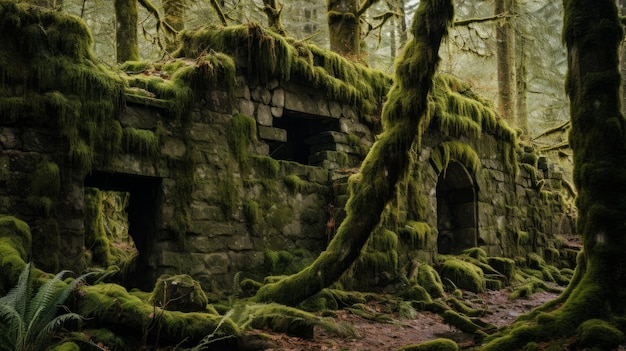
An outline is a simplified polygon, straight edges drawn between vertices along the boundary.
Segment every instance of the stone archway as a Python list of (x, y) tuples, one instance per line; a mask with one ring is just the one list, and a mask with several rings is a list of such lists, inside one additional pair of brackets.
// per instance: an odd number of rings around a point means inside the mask
[(477, 245), (478, 230), (477, 197), (477, 190), (471, 174), (460, 162), (450, 161), (446, 168), (439, 174), (437, 185), (437, 221), (438, 235), (437, 244), (439, 254), (455, 254)]

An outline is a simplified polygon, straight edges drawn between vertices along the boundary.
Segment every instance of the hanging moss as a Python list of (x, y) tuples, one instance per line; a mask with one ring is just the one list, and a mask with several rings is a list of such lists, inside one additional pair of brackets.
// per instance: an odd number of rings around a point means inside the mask
[(135, 151), (141, 156), (145, 156), (151, 160), (155, 160), (160, 153), (159, 140), (156, 134), (150, 130), (138, 129), (130, 127), (123, 128), (122, 142), (125, 146), (125, 151), (128, 153)]
[(193, 31), (183, 31), (179, 37), (182, 44), (174, 54), (177, 57), (188, 57), (195, 58), (210, 50), (246, 60), (246, 64), (248, 80), (252, 82), (258, 81), (264, 83), (274, 78), (284, 81), (296, 80), (308, 82), (315, 88), (326, 92), (327, 96), (332, 96), (339, 102), (361, 107), (365, 117), (378, 110), (381, 102), (391, 83), (391, 78), (383, 73), (354, 63), (334, 53), (322, 50), (311, 44), (291, 40), (269, 30), (261, 28), (257, 23), (230, 27), (213, 27), (209, 26)]
[(124, 106), (123, 81), (109, 71), (95, 64), (90, 49), (93, 41), (88, 30), (82, 21), (74, 17), (58, 12), (31, 9), (27, 4), (3, 0), (0, 5), (0, 41), (4, 42), (0, 54), (0, 75), (4, 87), (21, 87), (19, 91), (13, 88), (0, 89), (0, 115), (3, 121), (9, 123), (26, 119), (53, 124), (58, 129), (60, 135), (68, 142), (68, 158), (75, 162), (83, 173), (88, 172), (96, 161), (104, 161), (115, 148), (118, 138), (111, 137), (117, 130), (114, 119)]
[(227, 136), (230, 149), (234, 157), (242, 167), (247, 165), (248, 149), (252, 140), (256, 140), (256, 122), (254, 118), (241, 114), (235, 114), (230, 121), (228, 129), (228, 134)]
[(443, 142), (437, 146), (437, 147), (433, 152), (430, 159), (437, 173), (444, 172), (451, 160), (454, 160), (462, 164), (474, 175), (476, 175), (481, 165), (480, 159), (474, 150), (469, 145), (456, 141), (449, 142)]
[(43, 160), (37, 164), (34, 174), (32, 176), (30, 194), (27, 199), (30, 206), (44, 212), (46, 216), (49, 216), (55, 204), (56, 198), (60, 189), (61, 185), (60, 169), (56, 163)]

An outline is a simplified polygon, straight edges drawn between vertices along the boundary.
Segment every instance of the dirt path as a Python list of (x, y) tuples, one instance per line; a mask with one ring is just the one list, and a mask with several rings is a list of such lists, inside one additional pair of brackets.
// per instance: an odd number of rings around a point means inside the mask
[[(277, 334), (266, 331), (258, 331), (270, 337), (275, 346), (266, 350), (299, 351), (342, 350), (379, 351), (393, 351), (403, 346), (442, 337), (449, 338), (456, 341), (461, 347), (472, 345), (472, 335), (461, 332), (443, 322), (441, 316), (428, 312), (421, 312), (413, 319), (402, 319), (396, 314), (389, 314), (392, 323), (378, 323), (370, 321), (344, 310), (339, 310), (335, 319), (339, 323), (346, 323), (358, 332), (359, 337), (351, 338), (342, 338), (320, 329), (315, 329), (315, 337), (311, 340), (307, 340), (282, 334)], [(512, 301), (508, 300), (509, 291), (505, 289), (498, 291), (489, 291), (482, 294), (470, 294), (466, 297), (474, 304), (483, 306), (489, 312), (481, 319), (499, 327), (511, 324), (518, 316), (558, 296), (558, 294), (543, 292), (536, 293), (529, 298)], [(370, 303), (369, 308), (376, 310), (378, 306)]]

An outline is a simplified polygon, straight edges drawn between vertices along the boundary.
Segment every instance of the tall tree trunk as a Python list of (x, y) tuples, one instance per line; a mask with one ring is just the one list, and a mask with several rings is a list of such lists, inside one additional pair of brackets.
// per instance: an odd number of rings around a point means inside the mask
[[(620, 71), (622, 78), (623, 76), (621, 87), (621, 94), (622, 108), (621, 110), (622, 114), (626, 114), (626, 54), (626, 38), (623, 38), (621, 43), (620, 50)], [(626, 0), (619, 0), (619, 9), (621, 16), (626, 16)]]
[(439, 61), (438, 52), (442, 38), (446, 35), (453, 16), (452, 0), (422, 0), (415, 16), (412, 28), (413, 39), (408, 43), (396, 68), (396, 78), (383, 109), (382, 117), (384, 130), (362, 164), (360, 173), (351, 185), (351, 195), (346, 207), (347, 215), (327, 249), (309, 266), (298, 273), (275, 283), (263, 286), (255, 297), (255, 301), (273, 301), (293, 306), (337, 281), (359, 256), (371, 233), (377, 225), (383, 209), (392, 196), (397, 180), (405, 173), (409, 158), (408, 151), (414, 142), (419, 143), (418, 127), (428, 107), (427, 97), (432, 85), (432, 79)]
[(494, 5), (494, 15), (503, 15), (507, 16), (502, 21), (496, 24), (496, 46), (497, 66), (498, 88), (498, 103), (497, 107), (501, 116), (511, 123), (515, 122), (514, 113), (515, 111), (514, 106), (515, 96), (514, 92), (515, 84), (515, 63), (513, 55), (514, 51), (514, 37), (512, 27), (512, 21), (507, 15), (511, 15), (511, 0), (495, 0)]
[(115, 0), (114, 2), (116, 21), (116, 58), (118, 63), (122, 63), (128, 61), (134, 61), (139, 60), (138, 41), (137, 27), (138, 21), (138, 7), (137, 0)]
[(330, 49), (335, 52), (348, 57), (356, 57), (359, 55), (360, 33), (360, 20), (358, 16), (359, 5), (358, 0), (327, 0), (327, 17), (329, 29)]
[(578, 339), (593, 332), (586, 328), (592, 325), (599, 327), (603, 324), (601, 333), (598, 328), (592, 345), (573, 345), (573, 350), (596, 346), (604, 350), (616, 349), (621, 340), (605, 325), (612, 324), (623, 331), (624, 326), (622, 322), (626, 316), (626, 291), (623, 287), (626, 280), (626, 222), (623, 217), (626, 212), (626, 121), (620, 111), (620, 75), (618, 67), (618, 50), (623, 34), (615, 0), (565, 0), (564, 38), (568, 49), (568, 71), (566, 90), (570, 98), (571, 129), (569, 141), (574, 153), (574, 181), (577, 188), (578, 231), (583, 236), (584, 256), (579, 257), (577, 271), (568, 288), (556, 301), (547, 304), (535, 316), (533, 321), (525, 321), (520, 327), (511, 329), (506, 336), (492, 341), (482, 350), (514, 350), (529, 342), (563, 339), (576, 340), (571, 336), (582, 330)]
[(515, 102), (516, 110), (516, 126), (522, 130), (524, 134), (529, 135), (527, 97), (528, 90), (527, 81), (528, 78), (527, 69), (528, 64), (525, 44), (527, 39), (526, 38), (526, 31), (520, 31), (521, 33), (517, 35), (515, 40), (516, 58), (516, 104)]

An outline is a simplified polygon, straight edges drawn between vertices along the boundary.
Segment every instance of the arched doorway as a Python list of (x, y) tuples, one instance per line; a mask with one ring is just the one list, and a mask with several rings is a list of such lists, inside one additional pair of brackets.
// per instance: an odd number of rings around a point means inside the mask
[(461, 163), (451, 160), (443, 171), (438, 175), (437, 190), (437, 202), (438, 252), (442, 254), (455, 254), (477, 245), (478, 232), (477, 195), (475, 184), (471, 175)]

